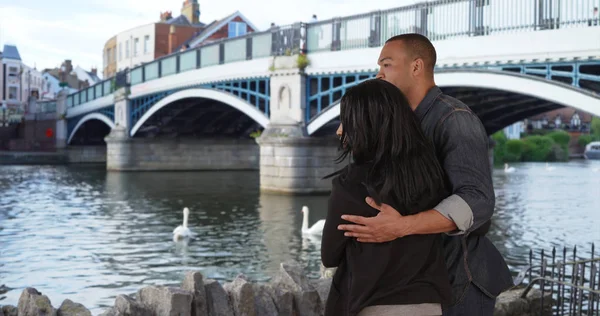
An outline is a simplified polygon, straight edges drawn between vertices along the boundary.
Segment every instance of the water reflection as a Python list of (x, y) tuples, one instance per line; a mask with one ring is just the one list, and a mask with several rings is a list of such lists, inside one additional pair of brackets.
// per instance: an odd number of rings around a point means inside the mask
[[(14, 289), (0, 296), (0, 304), (16, 304), (23, 287), (33, 286), (49, 296), (56, 307), (67, 297), (93, 308), (95, 315), (104, 307), (113, 304), (115, 295), (132, 293), (145, 284), (179, 284), (185, 270), (199, 270), (212, 279), (230, 280), (241, 272), (256, 280), (268, 280), (279, 268), (280, 262), (292, 259), (303, 262), (312, 276), (319, 276), (320, 239), (303, 237), (300, 230), (302, 219), (301, 207), (306, 204), (310, 209), (310, 224), (325, 217), (327, 196), (283, 196), (258, 192), (258, 172), (176, 172), (108, 173), (102, 168), (44, 167), (4, 167), (0, 175), (0, 283)], [(593, 241), (600, 242), (600, 215), (597, 207), (600, 201), (600, 173), (594, 173), (592, 169), (600, 167), (600, 162), (577, 161), (566, 164), (556, 164), (556, 170), (547, 171), (544, 164), (515, 164), (517, 171), (509, 175), (496, 169), (494, 179), (497, 198), (497, 207), (490, 236), (515, 270), (524, 263), (530, 247), (538, 248), (556, 245), (586, 245)], [(171, 231), (181, 223), (183, 207), (190, 208), (189, 227), (197, 236), (194, 240), (174, 243)]]

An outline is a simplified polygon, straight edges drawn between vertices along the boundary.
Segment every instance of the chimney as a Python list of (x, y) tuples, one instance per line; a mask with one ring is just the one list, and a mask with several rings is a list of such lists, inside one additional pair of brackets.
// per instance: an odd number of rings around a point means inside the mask
[(65, 71), (68, 75), (69, 74), (73, 71), (72, 61), (70, 60), (65, 60), (64, 64), (65, 66)]
[(177, 38), (176, 29), (175, 25), (171, 25), (170, 28), (170, 32), (168, 38), (168, 54), (170, 54), (174, 52), (177, 45)]
[(165, 12), (161, 12), (160, 15), (160, 20), (161, 22), (165, 22), (172, 18), (172, 13), (171, 11), (167, 11)]

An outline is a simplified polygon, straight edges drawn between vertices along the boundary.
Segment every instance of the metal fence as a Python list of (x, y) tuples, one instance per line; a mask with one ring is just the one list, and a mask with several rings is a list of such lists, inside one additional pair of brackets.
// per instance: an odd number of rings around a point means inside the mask
[[(334, 51), (382, 46), (389, 37), (405, 33), (418, 33), (426, 36), (433, 41), (465, 37), (482, 36), (505, 33), (580, 27), (594, 27), (600, 25), (600, 17), (598, 11), (600, 0), (437, 0), (397, 8), (338, 18), (307, 24), (299, 22), (289, 26), (273, 26), (267, 31), (250, 33), (239, 37), (220, 40), (169, 55), (131, 69), (127, 76), (128, 84), (135, 85), (156, 79), (204, 67), (271, 56), (288, 55), (304, 52)], [(110, 94), (120, 85), (113, 85), (113, 77), (73, 94), (67, 98), (67, 106), (71, 107), (91, 101)]]
[(576, 246), (570, 253), (565, 247), (559, 253), (554, 247), (550, 253), (542, 251), (538, 254), (530, 250), (529, 263), (516, 278), (515, 283), (526, 285), (522, 297), (526, 296), (533, 288), (540, 290), (542, 294), (538, 311), (545, 315), (600, 315), (600, 256), (595, 257), (595, 248), (593, 243), (590, 253), (582, 256), (578, 255)]

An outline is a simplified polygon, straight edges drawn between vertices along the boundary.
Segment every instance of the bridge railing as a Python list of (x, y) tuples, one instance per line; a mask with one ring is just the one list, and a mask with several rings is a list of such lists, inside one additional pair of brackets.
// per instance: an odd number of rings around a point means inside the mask
[(130, 79), (131, 86), (152, 80), (196, 69), (222, 64), (284, 54), (299, 51), (302, 42), (303, 24), (297, 23), (293, 25), (274, 27), (267, 31), (250, 33), (244, 36), (220, 40), (163, 57), (132, 69)]
[(67, 97), (67, 108), (69, 108), (83, 104), (111, 94), (114, 92), (115, 79), (116, 78), (112, 77), (97, 83), (87, 88), (78, 91), (72, 94)]
[(381, 46), (386, 40), (395, 35), (406, 33), (418, 33), (426, 36), (433, 41), (464, 37), (481, 36), (522, 31), (533, 31), (571, 27), (599, 26), (600, 17), (597, 10), (600, 5), (600, 0), (438, 0), (414, 5), (339, 18), (307, 24), (307, 52), (332, 51)]
[[(169, 55), (131, 69), (128, 80), (129, 84), (134, 85), (196, 69), (233, 62), (300, 52), (334, 51), (381, 46), (389, 38), (395, 35), (406, 33), (417, 33), (425, 35), (433, 41), (504, 33), (578, 27), (591, 27), (600, 26), (600, 18), (598, 11), (600, 0), (437, 0), (387, 10), (383, 10), (306, 24), (298, 22), (292, 25), (271, 27), (268, 31), (250, 33), (244, 36), (220, 40)], [(111, 94), (118, 85), (113, 77), (69, 96), (67, 100), (68, 108)]]

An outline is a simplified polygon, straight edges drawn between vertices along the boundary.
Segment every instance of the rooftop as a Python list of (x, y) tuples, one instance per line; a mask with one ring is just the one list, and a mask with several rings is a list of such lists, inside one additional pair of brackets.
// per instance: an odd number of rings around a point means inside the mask
[(10, 45), (4, 45), (4, 47), (2, 57), (4, 58), (17, 60), (21, 61), (21, 59), (20, 55), (16, 46)]

